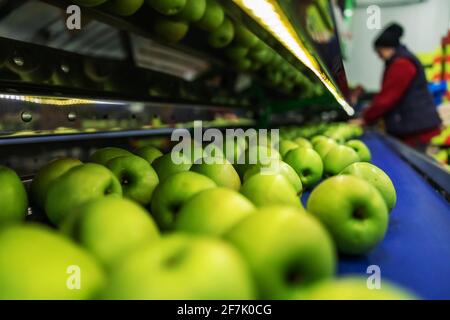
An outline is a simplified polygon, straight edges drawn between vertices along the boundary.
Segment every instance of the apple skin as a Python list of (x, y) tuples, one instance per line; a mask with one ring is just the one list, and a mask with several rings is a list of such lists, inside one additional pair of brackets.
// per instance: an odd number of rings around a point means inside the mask
[(123, 156), (127, 156), (132, 155), (132, 153), (124, 149), (113, 147), (108, 147), (97, 150), (90, 157), (89, 161), (93, 163), (101, 164), (102, 165), (106, 165), (108, 161), (116, 157)]
[(172, 154), (168, 153), (154, 160), (155, 161), (151, 164), (158, 175), (160, 182), (165, 180), (172, 175), (177, 173), (189, 171), (192, 166), (192, 162), (186, 158), (180, 163), (175, 163), (172, 159)]
[(156, 159), (161, 157), (163, 154), (161, 151), (154, 147), (150, 146), (147, 146), (140, 148), (134, 153), (137, 155), (143, 158), (151, 165)]
[(182, 11), (186, 4), (187, 0), (169, 0), (171, 1), (163, 0), (146, 0), (146, 3), (158, 12), (164, 15), (173, 15), (177, 14)]
[(111, 171), (104, 166), (92, 163), (77, 166), (72, 168), (58, 178), (50, 185), (45, 202), (45, 210), (51, 222), (58, 226), (63, 221), (73, 208), (75, 208), (90, 200), (108, 195), (122, 196), (122, 189), (120, 183)]
[(157, 16), (154, 20), (153, 27), (153, 31), (160, 39), (169, 43), (176, 43), (180, 41), (185, 37), (189, 30), (189, 24), (186, 22), (169, 18), (170, 17), (163, 17)]
[(204, 158), (201, 164), (195, 164), (191, 167), (191, 171), (201, 174), (209, 178), (215, 182), (219, 187), (223, 187), (238, 191), (241, 186), (241, 182), (240, 178), (238, 174), (232, 165), (227, 159), (223, 158), (219, 158)]
[(73, 213), (61, 224), (60, 228), (62, 232), (75, 240), (82, 246), (90, 252), (107, 267), (112, 266), (129, 253), (143, 245), (153, 243), (159, 239), (160, 235), (155, 223), (147, 211), (136, 203), (130, 200), (108, 196), (102, 198), (94, 199), (75, 209)]
[(247, 59), (245, 59), (249, 51), (250, 50), (246, 47), (233, 45), (227, 48), (226, 49), (226, 56), (231, 60), (237, 62), (241, 61), (245, 61)]
[(345, 145), (351, 148), (356, 151), (360, 159), (360, 161), (365, 162), (370, 162), (372, 157), (369, 149), (362, 141), (358, 140), (348, 140)]
[(209, 34), (208, 41), (209, 45), (214, 48), (223, 48), (229, 45), (233, 40), (235, 32), (233, 23), (230, 19), (226, 18), (225, 19), (221, 26), (220, 26)]
[(311, 142), (304, 138), (300, 137), (299, 137), (295, 139), (294, 138), (294, 142), (300, 147), (313, 148), (313, 146)]
[(313, 190), (307, 202), (307, 210), (319, 219), (332, 235), (339, 251), (343, 253), (356, 255), (363, 254), (369, 251), (382, 241), (387, 230), (388, 224), (388, 209), (382, 197), (376, 188), (361, 178), (345, 175), (332, 177), (326, 180)]
[(384, 199), (387, 206), (390, 211), (395, 207), (397, 199), (396, 191), (394, 186), (391, 180), (387, 174), (381, 169), (372, 164), (365, 162), (358, 162), (352, 164), (344, 169), (340, 174), (343, 175), (350, 175), (355, 176), (361, 178), (365, 180), (374, 186), (380, 193)]
[(196, 22), (200, 20), (203, 16), (205, 14), (206, 8), (206, 0), (186, 0), (186, 3), (183, 9), (177, 14), (174, 16), (178, 19), (189, 22)]
[(315, 149), (315, 145), (322, 141), (326, 141), (330, 139), (329, 138), (323, 135), (317, 135), (313, 137), (309, 140)]
[(62, 159), (57, 159), (50, 162), (44, 166), (38, 171), (33, 180), (31, 186), (31, 194), (33, 202), (36, 205), (43, 210), (45, 207), (45, 201), (48, 190), (52, 182), (66, 172), (72, 168), (83, 164), (80, 160), (72, 158), (60, 158)]
[(242, 195), (235, 191), (224, 188), (212, 188), (200, 192), (195, 195), (182, 206), (175, 224), (175, 231), (182, 232), (215, 236), (221, 236), (227, 232), (233, 226), (244, 218), (253, 213), (256, 209), (254, 205)]
[(317, 143), (313, 144), (314, 148), (315, 151), (319, 154), (323, 161), (328, 152), (334, 147), (338, 145), (334, 140), (327, 138), (327, 140), (319, 140)]
[(236, 170), (241, 178), (243, 178), (246, 172), (252, 165), (256, 164), (269, 165), (273, 161), (277, 160), (281, 160), (282, 158), (278, 151), (274, 149), (269, 146), (261, 145), (255, 146), (250, 146), (243, 152), (239, 158), (235, 163)]
[(21, 180), (14, 170), (0, 165), (0, 227), (23, 221), (26, 217), (28, 205), (28, 197), (24, 186)]
[(277, 206), (272, 207), (268, 206), (245, 218), (231, 229), (224, 237), (237, 248), (250, 266), (261, 299), (285, 299), (302, 288), (306, 287), (319, 280), (330, 278), (335, 273), (336, 255), (332, 240), (327, 232), (317, 220), (300, 208)]
[(239, 45), (247, 48), (251, 48), (257, 45), (259, 41), (258, 37), (255, 35), (243, 25), (239, 23), (235, 25), (235, 35), (236, 33), (235, 42)]
[[(87, 252), (77, 246), (71, 241), (52, 230), (41, 225), (26, 225), (14, 226), (0, 230), (0, 289), (0, 300), (63, 300), (94, 299), (105, 284), (106, 277), (96, 260)], [(80, 289), (71, 290), (66, 286), (70, 283), (70, 276), (74, 274), (68, 267), (77, 265), (81, 271), (81, 278)]]
[(186, 201), (199, 192), (207, 189), (217, 187), (217, 185), (210, 178), (197, 173), (188, 171), (175, 174), (169, 177), (158, 185), (154, 192), (151, 204), (151, 213), (162, 230), (170, 230), (173, 228), (178, 212)]
[(322, 160), (318, 153), (314, 149), (306, 147), (299, 147), (299, 148), (289, 151), (285, 157), (285, 161), (293, 168), (300, 178), (302, 183), (305, 188), (310, 188), (320, 181), (323, 175), (323, 165)]
[(256, 298), (255, 289), (249, 269), (244, 260), (232, 246), (218, 239), (182, 234), (165, 235), (157, 244), (147, 246), (129, 256), (114, 268), (110, 276), (109, 284), (104, 291), (102, 298), (116, 300), (226, 300), (236, 299), (243, 300)]
[(299, 300), (412, 300), (416, 299), (414, 296), (405, 290), (384, 281), (380, 289), (369, 289), (367, 286), (367, 279), (363, 277), (351, 276), (347, 276), (338, 279), (321, 281), (307, 289), (295, 295), (294, 299)]
[(244, 195), (258, 207), (261, 207), (269, 205), (290, 205), (300, 207), (301, 205), (299, 198), (297, 195), (295, 190), (283, 175), (279, 174), (265, 174), (259, 173), (251, 177), (246, 181), (244, 183), (240, 191)]
[(283, 161), (285, 157), (288, 152), (299, 147), (299, 145), (293, 141), (291, 140), (281, 140), (279, 146), (279, 151), (283, 159)]
[(122, 186), (123, 196), (137, 202), (142, 205), (146, 205), (150, 203), (154, 190), (159, 182), (158, 175), (148, 162), (142, 158), (134, 155), (129, 156), (123, 156), (112, 159), (105, 165), (118, 179)]
[(340, 173), (344, 169), (351, 164), (360, 161), (358, 154), (351, 148), (346, 146), (340, 145), (334, 147), (328, 152), (323, 160), (325, 173), (329, 175), (336, 175)]
[(257, 165), (253, 165), (245, 172), (243, 182), (247, 181), (253, 176), (261, 173), (264, 169), (264, 174), (272, 174), (274, 175), (279, 174), (283, 175), (286, 179), (292, 186), (297, 194), (297, 195), (301, 195), (303, 188), (302, 182), (300, 178), (293, 168), (288, 164), (280, 160), (273, 160), (270, 165), (266, 166), (258, 164)]
[(145, 0), (108, 0), (108, 1), (105, 5), (106, 9), (118, 15), (123, 16), (130, 16), (137, 12), (143, 5)]
[(215, 0), (206, 0), (206, 9), (203, 17), (195, 24), (200, 28), (206, 31), (212, 32), (213, 31), (221, 26), (225, 19), (225, 15), (224, 11), (219, 3)]

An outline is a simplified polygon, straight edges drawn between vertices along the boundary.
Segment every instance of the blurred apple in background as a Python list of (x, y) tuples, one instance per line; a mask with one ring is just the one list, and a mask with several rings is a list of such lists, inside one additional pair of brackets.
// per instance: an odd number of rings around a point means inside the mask
[(160, 157), (163, 156), (163, 153), (158, 149), (152, 146), (144, 146), (146, 147), (142, 147), (137, 150), (136, 150), (135, 154), (143, 158), (150, 164), (152, 164), (154, 161), (155, 160)]
[(34, 204), (43, 210), (45, 207), (45, 201), (47, 193), (51, 183), (63, 174), (72, 168), (83, 164), (80, 160), (72, 158), (64, 158), (58, 159), (52, 161), (40, 168), (34, 177), (32, 182), (30, 191)]
[(18, 175), (13, 170), (3, 166), (0, 166), (0, 227), (19, 222), (24, 220), (27, 214), (28, 202), (28, 197), (24, 186)]
[(203, 234), (215, 236), (221, 236), (242, 219), (253, 213), (256, 209), (252, 203), (242, 195), (235, 191), (224, 188), (212, 188), (200, 192), (195, 195), (184, 204), (181, 208), (175, 223), (175, 230), (178, 231), (199, 234)]
[(344, 169), (351, 164), (360, 161), (358, 154), (351, 148), (343, 145), (339, 145), (332, 148), (327, 153), (323, 160), (324, 168), (325, 173), (329, 175), (336, 175), (340, 173)]
[(249, 178), (243, 185), (240, 192), (250, 200), (258, 207), (261, 207), (271, 205), (291, 205), (297, 207), (301, 206), (300, 200), (295, 189), (283, 175), (279, 174), (266, 174), (258, 173)]
[(132, 155), (132, 153), (124, 149), (113, 147), (108, 147), (100, 149), (99, 149), (93, 153), (90, 157), (90, 162), (97, 163), (97, 164), (106, 165), (107, 162), (112, 159), (121, 156), (127, 156)]

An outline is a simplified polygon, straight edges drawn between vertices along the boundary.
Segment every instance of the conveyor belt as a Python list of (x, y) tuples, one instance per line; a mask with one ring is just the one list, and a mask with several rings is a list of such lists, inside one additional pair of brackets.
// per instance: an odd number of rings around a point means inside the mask
[(383, 169), (392, 179), (397, 191), (398, 203), (391, 213), (389, 229), (383, 242), (376, 248), (364, 256), (356, 257), (339, 257), (338, 273), (342, 275), (347, 274), (357, 274), (369, 276), (366, 272), (369, 265), (376, 265), (380, 266), (382, 279), (398, 284), (410, 290), (421, 298), (426, 299), (450, 299), (450, 204), (416, 171), (387, 145), (385, 141), (376, 134), (367, 134), (363, 139), (372, 151), (373, 163)]

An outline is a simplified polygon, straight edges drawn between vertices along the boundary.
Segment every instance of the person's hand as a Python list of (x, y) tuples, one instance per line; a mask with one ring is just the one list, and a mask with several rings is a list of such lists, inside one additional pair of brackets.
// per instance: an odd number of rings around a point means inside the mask
[(354, 118), (356, 119), (352, 119), (347, 122), (352, 125), (363, 126), (365, 125), (365, 122), (363, 118)]
[(352, 105), (356, 105), (361, 95), (365, 92), (364, 88), (360, 85), (359, 85), (352, 89), (351, 88), (350, 97), (350, 101)]

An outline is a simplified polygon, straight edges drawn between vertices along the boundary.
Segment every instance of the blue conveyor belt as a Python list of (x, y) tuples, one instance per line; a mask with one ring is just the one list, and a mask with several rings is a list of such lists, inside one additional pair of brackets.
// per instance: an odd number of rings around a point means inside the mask
[(427, 181), (396, 153), (377, 134), (367, 134), (363, 139), (372, 151), (373, 159), (372, 163), (383, 169), (392, 179), (397, 191), (398, 203), (391, 213), (388, 232), (383, 242), (366, 255), (358, 257), (339, 257), (338, 271), (339, 275), (356, 274), (369, 276), (366, 272), (368, 265), (378, 265), (381, 270), (382, 279), (388, 280), (410, 290), (421, 298), (428, 299), (450, 299), (450, 205)]

